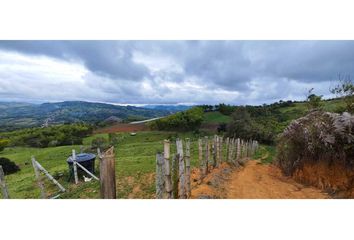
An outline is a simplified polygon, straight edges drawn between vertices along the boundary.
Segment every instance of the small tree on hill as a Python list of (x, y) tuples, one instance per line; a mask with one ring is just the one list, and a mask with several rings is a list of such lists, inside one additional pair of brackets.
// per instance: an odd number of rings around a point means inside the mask
[(314, 88), (311, 88), (308, 92), (307, 96), (306, 97), (306, 101), (308, 109), (311, 111), (311, 110), (320, 109), (322, 105), (322, 95), (319, 96), (314, 94), (313, 92)]
[(342, 98), (345, 102), (346, 108), (345, 110), (351, 113), (354, 113), (354, 83), (350, 76), (351, 75), (343, 76), (339, 75), (337, 85), (333, 88), (330, 89), (330, 92), (338, 97)]

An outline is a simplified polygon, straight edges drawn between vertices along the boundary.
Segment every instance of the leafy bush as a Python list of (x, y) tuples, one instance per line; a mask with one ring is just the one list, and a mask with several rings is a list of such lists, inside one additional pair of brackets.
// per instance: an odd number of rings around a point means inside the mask
[(10, 141), (7, 139), (0, 139), (0, 152), (4, 150), (4, 148), (8, 146)]
[(0, 160), (0, 165), (2, 166), (3, 170), (6, 175), (14, 173), (20, 170), (20, 168), (13, 162), (7, 158), (1, 157)]
[(91, 148), (95, 150), (95, 149), (100, 148), (102, 150), (104, 150), (108, 148), (109, 146), (108, 140), (102, 137), (97, 137), (93, 139), (91, 143)]
[(339, 114), (319, 111), (314, 111), (305, 116), (293, 121), (284, 131), (280, 136), (277, 147), (277, 163), (286, 175), (292, 175), (294, 171), (302, 166), (305, 162), (312, 162), (325, 161), (329, 163), (342, 163), (347, 167), (353, 168), (354, 164), (354, 138), (353, 133), (354, 117), (348, 113)]
[[(227, 135), (231, 137), (237, 137), (245, 139), (256, 139), (260, 142), (268, 144), (273, 144), (275, 140), (277, 134), (280, 132), (281, 126), (279, 122), (275, 116), (264, 113), (263, 114), (247, 106), (248, 107), (237, 107), (232, 115), (232, 119), (227, 128)], [(255, 111), (252, 113), (251, 111)]]
[(119, 135), (115, 133), (109, 133), (108, 135), (109, 143), (113, 146), (117, 145), (119, 141)]
[(184, 131), (195, 130), (200, 127), (201, 124), (203, 120), (203, 109), (199, 107), (195, 107), (186, 111), (177, 113), (164, 118), (159, 119), (152, 122), (148, 124), (151, 129), (160, 130), (175, 130)]

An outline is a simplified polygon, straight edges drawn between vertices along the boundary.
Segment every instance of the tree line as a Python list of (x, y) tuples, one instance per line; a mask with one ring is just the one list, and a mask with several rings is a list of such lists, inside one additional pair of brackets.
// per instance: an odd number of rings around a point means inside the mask
[[(4, 146), (16, 146), (37, 147), (41, 148), (67, 145), (82, 144), (83, 138), (89, 136), (92, 132), (94, 126), (87, 124), (80, 123), (78, 124), (70, 124), (58, 125), (42, 128), (31, 128), (9, 132), (0, 133), (0, 143), (4, 142), (7, 144)], [(0, 145), (0, 151), (1, 149), (1, 143)]]

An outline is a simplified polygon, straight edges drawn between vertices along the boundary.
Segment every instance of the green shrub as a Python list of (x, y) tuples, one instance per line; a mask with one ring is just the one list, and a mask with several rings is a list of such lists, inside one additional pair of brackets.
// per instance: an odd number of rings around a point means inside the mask
[(148, 124), (151, 129), (158, 130), (169, 130), (186, 131), (195, 130), (199, 128), (203, 120), (203, 109), (199, 107), (195, 107), (186, 111), (177, 113), (154, 121)]
[(13, 162), (7, 158), (1, 157), (0, 160), (0, 165), (2, 166), (3, 170), (6, 175), (14, 173), (20, 170), (20, 168)]
[(118, 144), (119, 142), (119, 135), (116, 133), (109, 133), (108, 136), (109, 141), (110, 145), (114, 146)]
[(4, 150), (4, 148), (8, 146), (10, 141), (7, 139), (0, 139), (0, 152)]
[(93, 139), (91, 143), (91, 148), (95, 150), (95, 149), (100, 148), (101, 150), (102, 151), (106, 149), (108, 149), (109, 145), (108, 140), (102, 137), (97, 137)]

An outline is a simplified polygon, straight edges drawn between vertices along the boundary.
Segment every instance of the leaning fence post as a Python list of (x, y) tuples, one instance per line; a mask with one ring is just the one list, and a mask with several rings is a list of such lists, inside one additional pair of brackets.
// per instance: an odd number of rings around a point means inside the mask
[(164, 168), (165, 176), (165, 186), (166, 194), (168, 199), (172, 198), (172, 182), (171, 178), (170, 159), (170, 141), (168, 140), (164, 140), (164, 164), (165, 170)]
[(37, 169), (44, 173), (46, 177), (56, 185), (60, 190), (60, 191), (64, 192), (67, 190), (55, 179), (54, 178), (39, 162), (35, 161), (35, 163), (37, 167)]
[(33, 155), (31, 158), (33, 167), (34, 169), (35, 175), (37, 182), (37, 184), (41, 191), (41, 198), (44, 199), (46, 198), (46, 196), (44, 184), (41, 178), (39, 170), (35, 159)]
[(157, 153), (156, 156), (156, 198), (158, 199), (162, 199), (164, 194), (164, 159), (162, 154), (161, 153)]
[(187, 198), (190, 198), (191, 194), (191, 189), (190, 172), (190, 140), (191, 139), (187, 138), (185, 144), (186, 142), (186, 152), (185, 156), (186, 172), (186, 194)]
[(2, 192), (3, 197), (4, 199), (8, 199), (10, 198), (9, 195), (7, 187), (5, 180), (5, 175), (2, 167), (0, 164), (0, 185)]
[(172, 193), (172, 197), (173, 199), (177, 199), (178, 197), (178, 189), (179, 175), (178, 166), (179, 166), (178, 162), (180, 157), (179, 158), (179, 154), (175, 154), (173, 158), (172, 159)]
[(115, 168), (115, 161), (114, 148), (113, 146), (107, 150), (104, 154), (99, 156), (100, 158), (100, 192), (101, 198), (106, 199), (115, 199), (116, 197), (116, 189)]
[(182, 199), (186, 198), (185, 183), (185, 167), (183, 149), (183, 145), (182, 140), (178, 139), (176, 141), (177, 152), (179, 155), (179, 198), (183, 198)]
[(75, 182), (75, 184), (78, 184), (78, 175), (76, 161), (76, 153), (74, 149), (72, 149), (72, 154), (73, 170)]

